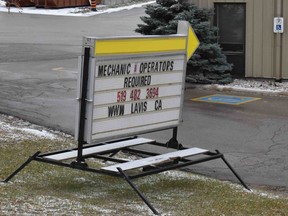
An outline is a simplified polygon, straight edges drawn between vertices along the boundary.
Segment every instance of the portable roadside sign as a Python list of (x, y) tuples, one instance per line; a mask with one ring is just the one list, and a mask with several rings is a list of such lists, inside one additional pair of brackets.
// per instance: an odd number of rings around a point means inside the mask
[[(84, 141), (88, 143), (105, 139), (119, 138), (127, 136), (175, 127), (182, 121), (181, 117), (183, 100), (183, 93), (185, 81), (186, 65), (187, 61), (198, 47), (199, 42), (196, 36), (188, 22), (180, 21), (178, 27), (178, 31), (176, 35), (156, 36), (120, 37), (85, 37), (83, 41), (83, 55), (79, 61), (81, 72), (78, 81), (78, 98), (81, 98), (81, 89), (83, 89), (83, 76), (84, 48), (90, 48), (89, 55), (89, 65), (87, 89), (87, 94), (85, 112)], [(76, 124), (76, 138), (78, 140), (80, 115), (78, 113)]]

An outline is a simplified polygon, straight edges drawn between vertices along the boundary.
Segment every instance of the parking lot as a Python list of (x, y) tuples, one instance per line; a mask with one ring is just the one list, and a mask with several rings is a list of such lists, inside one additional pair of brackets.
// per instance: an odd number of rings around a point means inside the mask
[[(0, 47), (0, 112), (20, 117), (34, 123), (73, 134), (75, 125), (76, 88), (77, 68), (77, 56), (81, 54), (82, 36), (87, 35), (99, 36), (124, 35), (134, 35), (136, 26), (140, 21), (139, 16), (144, 14), (144, 8), (140, 8), (132, 10), (103, 15), (95, 17), (83, 18), (13, 14), (0, 13), (0, 20), (6, 24), (1, 28)], [(287, 157), (288, 151), (287, 145), (288, 135), (288, 112), (287, 108), (288, 97), (281, 95), (272, 95), (244, 92), (221, 92), (219, 94), (247, 97), (262, 98), (257, 100), (235, 106), (227, 104), (211, 103), (190, 100), (197, 98), (211, 96), (220, 92), (213, 89), (203, 89), (189, 85), (185, 92), (185, 98), (183, 112), (183, 123), (179, 128), (178, 140), (184, 145), (205, 148), (211, 150), (218, 149), (222, 152), (247, 183), (254, 186), (264, 185), (286, 191), (288, 186), (288, 161)], [(194, 171), (220, 179), (235, 180), (224, 165), (220, 162), (211, 163), (190, 167)], [(172, 132), (166, 131), (148, 135), (160, 141), (168, 141)]]

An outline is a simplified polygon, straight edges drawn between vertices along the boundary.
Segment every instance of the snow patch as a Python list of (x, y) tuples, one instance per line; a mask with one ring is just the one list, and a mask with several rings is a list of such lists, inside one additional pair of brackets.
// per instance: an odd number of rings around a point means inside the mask
[[(136, 204), (134, 203), (130, 203), (132, 204), (127, 204), (125, 205), (130, 207), (128, 208), (135, 209), (137, 210), (135, 211), (141, 212), (145, 212), (147, 216), (151, 216), (155, 215), (147, 206), (143, 204), (143, 205)], [(163, 211), (164, 210), (158, 209), (161, 213), (162, 211), (162, 214), (160, 215), (166, 216), (166, 214), (163, 214)]]
[[(56, 136), (55, 135), (48, 132), (49, 131), (41, 130), (41, 131), (39, 130), (27, 128), (12, 127), (7, 125), (4, 125), (4, 127), (8, 128), (11, 132), (15, 131), (19, 131), (25, 133), (29, 136), (29, 135), (38, 137), (43, 138), (52, 139), (56, 139)], [(3, 125), (3, 123), (0, 123), (0, 125)]]
[[(66, 199), (62, 199), (50, 196), (42, 196), (40, 195), (36, 197), (27, 197), (29, 196), (17, 197), (17, 202), (9, 202), (9, 200), (8, 200), (0, 206), (1, 213), (7, 215), (47, 215), (47, 214), (52, 215), (60, 209), (62, 209), (62, 211), (66, 213), (70, 213), (74, 215), (80, 215), (80, 212), (77, 211), (81, 210), (81, 206), (82, 207), (80, 203), (75, 202), (71, 202), (71, 200)], [(34, 203), (32, 204), (29, 203)]]
[(283, 95), (287, 94), (288, 96), (288, 82), (277, 82), (273, 80), (253, 80), (235, 79), (232, 83), (225, 85), (220, 85), (216, 84), (204, 86), (202, 87), (207, 88), (213, 88), (222, 91), (228, 90), (231, 91), (241, 91), (259, 93), (283, 94)]
[(192, 180), (211, 181), (216, 181), (216, 180), (211, 178), (199, 175), (193, 174), (189, 172), (185, 172), (176, 170), (171, 170), (173, 171), (166, 171), (162, 173), (159, 173), (165, 176), (172, 177), (170, 178), (177, 179), (186, 179), (184, 178)]
[[(134, 4), (126, 6), (121, 6), (114, 8), (110, 8), (106, 6), (100, 6), (102, 5), (97, 6), (97, 11), (93, 11), (89, 10), (89, 7), (77, 7), (73, 8), (53, 9), (47, 9), (32, 7), (24, 7), (21, 9), (15, 7), (11, 7), (10, 9), (10, 13), (17, 13), (30, 14), (47, 15), (68, 16), (84, 17), (88, 17), (97, 15), (105, 13), (109, 13), (118, 12), (124, 10), (130, 10), (134, 8), (138, 8), (146, 5), (155, 3), (157, 1), (151, 1), (147, 2), (135, 4)], [(0, 0), (0, 12), (7, 12), (8, 14), (8, 10), (3, 0)]]
[(65, 138), (71, 138), (71, 136), (65, 134), (60, 132), (53, 131), (43, 127), (36, 125), (30, 123), (17, 118), (16, 117), (8, 116), (0, 114), (0, 141), (5, 141), (3, 142), (12, 141), (19, 141), (27, 139), (42, 139), (61, 140)]

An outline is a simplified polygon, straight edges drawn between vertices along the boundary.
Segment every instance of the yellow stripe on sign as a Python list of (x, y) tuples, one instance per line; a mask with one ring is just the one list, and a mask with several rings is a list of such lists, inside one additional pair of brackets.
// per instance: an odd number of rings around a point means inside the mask
[(153, 53), (161, 52), (165, 52), (186, 51), (186, 37), (179, 36), (177, 37), (151, 38), (137, 38), (113, 39), (95, 40), (95, 56), (104, 55), (129, 54)]

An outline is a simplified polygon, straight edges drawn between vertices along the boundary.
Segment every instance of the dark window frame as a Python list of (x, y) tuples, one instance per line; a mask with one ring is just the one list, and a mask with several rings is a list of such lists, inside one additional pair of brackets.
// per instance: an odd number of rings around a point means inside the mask
[[(229, 38), (230, 35), (228, 33), (226, 36), (227, 41), (220, 41), (220, 30), (217, 31), (217, 41), (222, 49), (223, 54), (226, 55), (228, 62), (235, 64), (231, 74), (235, 78), (240, 78), (245, 77), (246, 61), (246, 16), (247, 4), (243, 3), (235, 2), (236, 3), (228, 2), (214, 3), (215, 13), (213, 21), (214, 24), (219, 30), (227, 18), (223, 18), (223, 14), (220, 14), (220, 11), (226, 10), (224, 7), (228, 5), (238, 5), (236, 6), (242, 5), (243, 12), (240, 18), (241, 24), (238, 29), (238, 33), (240, 29), (240, 36), (238, 36), (238, 41), (237, 40), (237, 30), (234, 37)], [(230, 23), (228, 24), (228, 28), (224, 29), (224, 32), (229, 32), (229, 29), (232, 29), (234, 25)], [(231, 35), (233, 35), (233, 31), (231, 31)], [(237, 22), (237, 15), (235, 18)], [(233, 42), (233, 40), (237, 41), (237, 42)]]

